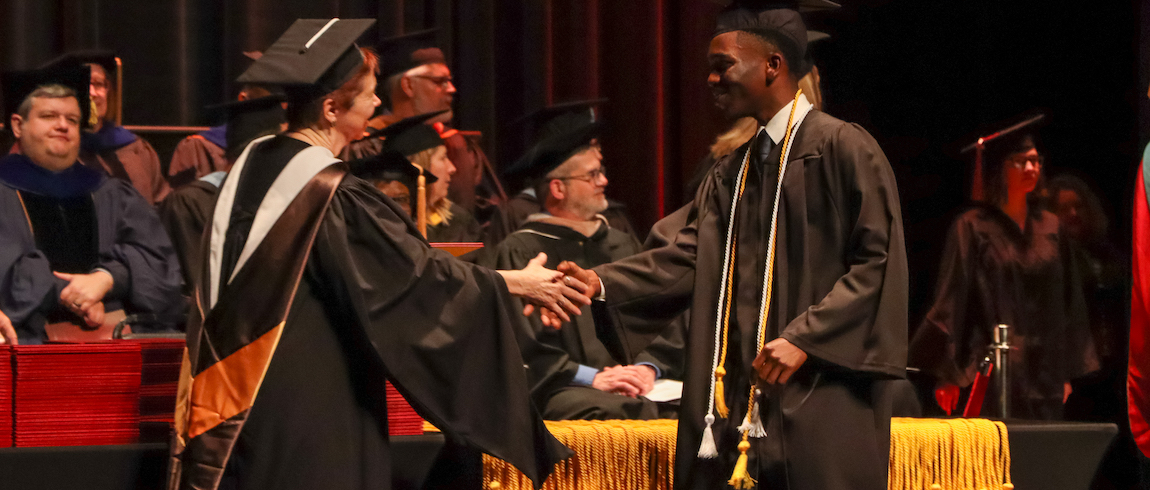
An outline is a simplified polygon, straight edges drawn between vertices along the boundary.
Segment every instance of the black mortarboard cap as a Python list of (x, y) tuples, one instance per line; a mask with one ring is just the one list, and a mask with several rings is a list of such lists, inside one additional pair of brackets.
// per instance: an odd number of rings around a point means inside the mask
[(602, 124), (594, 108), (604, 103), (607, 99), (597, 99), (556, 104), (538, 110), (518, 120), (516, 124), (526, 124), (531, 132), (533, 145), (523, 156), (504, 172), (504, 176), (509, 180), (529, 179), (542, 177), (563, 163), (579, 148), (586, 145), (600, 134)]
[(91, 110), (89, 98), (90, 70), (81, 65), (63, 65), (35, 70), (5, 72), (0, 77), (0, 91), (3, 95), (3, 118), (6, 123), (11, 115), (17, 111), (18, 107), (26, 97), (40, 87), (55, 84), (65, 86), (75, 91), (81, 112), (81, 127), (88, 127)]
[(97, 64), (104, 68), (109, 78), (115, 77), (118, 67), (115, 54), (107, 50), (83, 50), (66, 53), (42, 65), (41, 68), (75, 66), (81, 66), (89, 64)]
[(284, 97), (274, 95), (248, 100), (230, 102), (207, 107), (208, 112), (213, 114), (217, 120), (221, 119), (226, 122), (226, 140), (227, 148), (225, 154), (230, 161), (236, 159), (251, 141), (262, 136), (279, 133), (282, 125), (286, 120), (285, 112), (283, 108)]
[(298, 19), (238, 78), (236, 82), (282, 86), (293, 102), (307, 102), (332, 92), (339, 88), (352, 77), (365, 60), (354, 41), (375, 23), (373, 19), (334, 19)]
[(772, 4), (765, 8), (751, 8), (741, 7), (729, 8), (723, 11), (718, 15), (714, 36), (733, 31), (743, 31), (765, 36), (777, 36), (778, 39), (791, 44), (800, 60), (805, 55), (808, 41), (805, 23), (798, 11), (786, 5)]
[[(412, 164), (404, 155), (397, 151), (389, 149), (385, 149), (378, 154), (349, 162), (350, 173), (358, 177), (369, 180), (397, 180), (402, 182), (415, 194), (417, 178), (421, 173), (421, 169)], [(425, 184), (435, 183), (439, 178), (424, 168), (422, 172), (425, 178)]]
[(381, 57), (380, 68), (380, 78), (384, 79), (422, 65), (433, 63), (446, 63), (446, 59), (441, 49), (436, 42), (437, 29), (429, 29), (398, 36), (384, 40), (376, 48)]
[(447, 111), (437, 111), (411, 117), (398, 121), (379, 130), (370, 136), (384, 136), (384, 148), (396, 151), (405, 156), (413, 155), (425, 150), (445, 145), (438, 131), (425, 122)]

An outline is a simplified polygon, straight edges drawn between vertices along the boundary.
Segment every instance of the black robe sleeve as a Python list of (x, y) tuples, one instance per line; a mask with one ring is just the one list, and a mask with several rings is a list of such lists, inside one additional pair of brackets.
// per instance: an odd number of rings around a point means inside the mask
[[(537, 334), (543, 327), (536, 314), (531, 317), (512, 318), (518, 345), (522, 356), (533, 401), (541, 407), (555, 391), (570, 384), (579, 368), (579, 363), (573, 360), (567, 352), (553, 345), (540, 341)], [(518, 270), (525, 266), (535, 256), (521, 240), (520, 234), (512, 234), (482, 260), (481, 265), (496, 270)], [(522, 309), (522, 302), (517, 298), (511, 298), (512, 307)], [(589, 318), (588, 308), (584, 307), (584, 315)], [(549, 262), (554, 262), (555, 258), (549, 256)], [(566, 334), (565, 330), (556, 334)]]
[[(594, 268), (603, 283), (605, 297), (615, 329), (598, 332), (605, 345), (621, 344), (630, 357), (637, 357), (673, 322), (689, 308), (694, 292), (696, 256), (698, 243), (699, 206), (697, 201), (656, 222), (648, 239), (648, 246), (661, 245), (623, 259)], [(704, 197), (711, 187), (707, 184), (698, 194)]]
[(972, 275), (967, 266), (973, 263), (970, 253), (972, 249), (971, 232), (966, 221), (959, 219), (951, 227), (945, 245), (940, 266), (933, 305), (916, 331), (909, 352), (909, 364), (922, 369), (936, 378), (956, 385), (967, 386), (973, 379), (966, 374), (966, 363), (959, 367), (957, 359), (961, 356), (969, 356), (969, 352), (961, 353), (956, 351), (959, 347), (955, 341), (960, 337), (954, 328), (966, 325), (968, 316), (990, 319), (984, 306), (978, 300), (978, 295), (971, 293), (973, 288)]
[(556, 462), (571, 454), (548, 431), (529, 400), (527, 385), (511, 321), (518, 313), (512, 305), (504, 282), (498, 273), (454, 259), (450, 254), (429, 247), (403, 212), (377, 190), (358, 178), (348, 178), (338, 189), (316, 239), (313, 257), (342, 284), (335, 285), (367, 341), (371, 343), (395, 384), (418, 411), (450, 437), (462, 439), (481, 450), (515, 465), (539, 487)]
[[(890, 164), (874, 139), (856, 124), (841, 124), (825, 144), (819, 168), (805, 167), (807, 173), (821, 171), (831, 173), (829, 195), (841, 216), (821, 218), (825, 229), (808, 229), (807, 233), (825, 233), (832, 237), (844, 232), (846, 273), (837, 278), (828, 293), (790, 321), (780, 335), (808, 353), (850, 369), (876, 370), (904, 376), (906, 357), (907, 267), (897, 186)], [(797, 278), (819, 282), (833, 278)], [(890, 346), (890, 349), (875, 348), (875, 345)]]
[(206, 227), (211, 218), (219, 188), (209, 182), (195, 181), (187, 185), (173, 191), (157, 208), (161, 221), (168, 233), (175, 248), (183, 274), (186, 293), (190, 296), (195, 277), (202, 269), (202, 244)]

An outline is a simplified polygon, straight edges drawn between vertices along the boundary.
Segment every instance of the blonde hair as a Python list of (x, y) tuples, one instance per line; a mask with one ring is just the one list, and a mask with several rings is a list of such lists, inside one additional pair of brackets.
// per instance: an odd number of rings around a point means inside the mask
[[(428, 215), (438, 215), (444, 224), (448, 223), (453, 216), (450, 208), (452, 203), (449, 198), (446, 197), (434, 203), (428, 203)], [(430, 168), (432, 157), (441, 146), (436, 146), (405, 157), (425, 172), (430, 173)]]

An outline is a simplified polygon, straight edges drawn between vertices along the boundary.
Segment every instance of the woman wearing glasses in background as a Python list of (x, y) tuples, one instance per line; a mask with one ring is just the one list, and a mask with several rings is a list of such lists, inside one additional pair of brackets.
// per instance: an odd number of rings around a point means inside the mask
[[(1088, 327), (1087, 311), (1070, 239), (1063, 233), (1057, 216), (1046, 210), (1042, 158), (1033, 134), (1021, 133), (995, 140), (984, 152), (983, 192), (986, 199), (960, 215), (950, 229), (939, 270), (934, 303), (915, 333), (911, 344), (909, 365), (918, 367), (935, 379), (935, 400), (946, 410), (965, 402), (966, 392), (958, 388), (969, 388), (993, 339), (993, 331), (999, 323), (1009, 325), (1010, 358), (1010, 418), (1056, 420), (1062, 418), (1062, 409), (1072, 379), (1098, 367)], [(1001, 416), (989, 401), (982, 415)], [(937, 413), (938, 408), (927, 405), (926, 413)]]

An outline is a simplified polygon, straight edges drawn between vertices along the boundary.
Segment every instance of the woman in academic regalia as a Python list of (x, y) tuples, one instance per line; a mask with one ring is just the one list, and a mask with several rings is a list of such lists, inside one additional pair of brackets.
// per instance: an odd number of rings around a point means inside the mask
[[(446, 144), (438, 131), (426, 122), (445, 111), (439, 111), (406, 118), (384, 128), (378, 134), (384, 136), (383, 150), (398, 152), (430, 178), (426, 183), (426, 237), (429, 242), (482, 242), (482, 229), (471, 213), (448, 198), (449, 187), (456, 168), (448, 157)], [(412, 200), (416, 199), (416, 189), (410, 189)]]
[(391, 456), (385, 383), (389, 379), (420, 414), (450, 437), (513, 464), (539, 484), (567, 451), (550, 435), (532, 407), (511, 321), (523, 312), (512, 306), (510, 293), (552, 310), (579, 311), (559, 304), (588, 303), (537, 260), (522, 271), (492, 271), (467, 264), (427, 245), (406, 213), (367, 182), (347, 174), (345, 165), (335, 158), (349, 141), (362, 134), (379, 100), (375, 95), (375, 55), (353, 44), (375, 21), (368, 19), (300, 19), (238, 81), (284, 86), (287, 99), (287, 132), (251, 141), (223, 183), (210, 224), (203, 270), (197, 285), (178, 402), (169, 488), (390, 489)]
[(1071, 379), (1098, 367), (1088, 329), (1085, 303), (1071, 242), (1065, 235), (1056, 216), (1041, 205), (1043, 160), (1032, 135), (1018, 132), (990, 143), (985, 152), (983, 178), (985, 200), (959, 216), (951, 227), (942, 259), (934, 303), (915, 335), (910, 348), (910, 363), (936, 377), (940, 403), (952, 404), (946, 400), (957, 399), (957, 387), (970, 386), (993, 340), (993, 331), (999, 323), (1010, 326), (1010, 417), (1032, 419), (1060, 419)]

